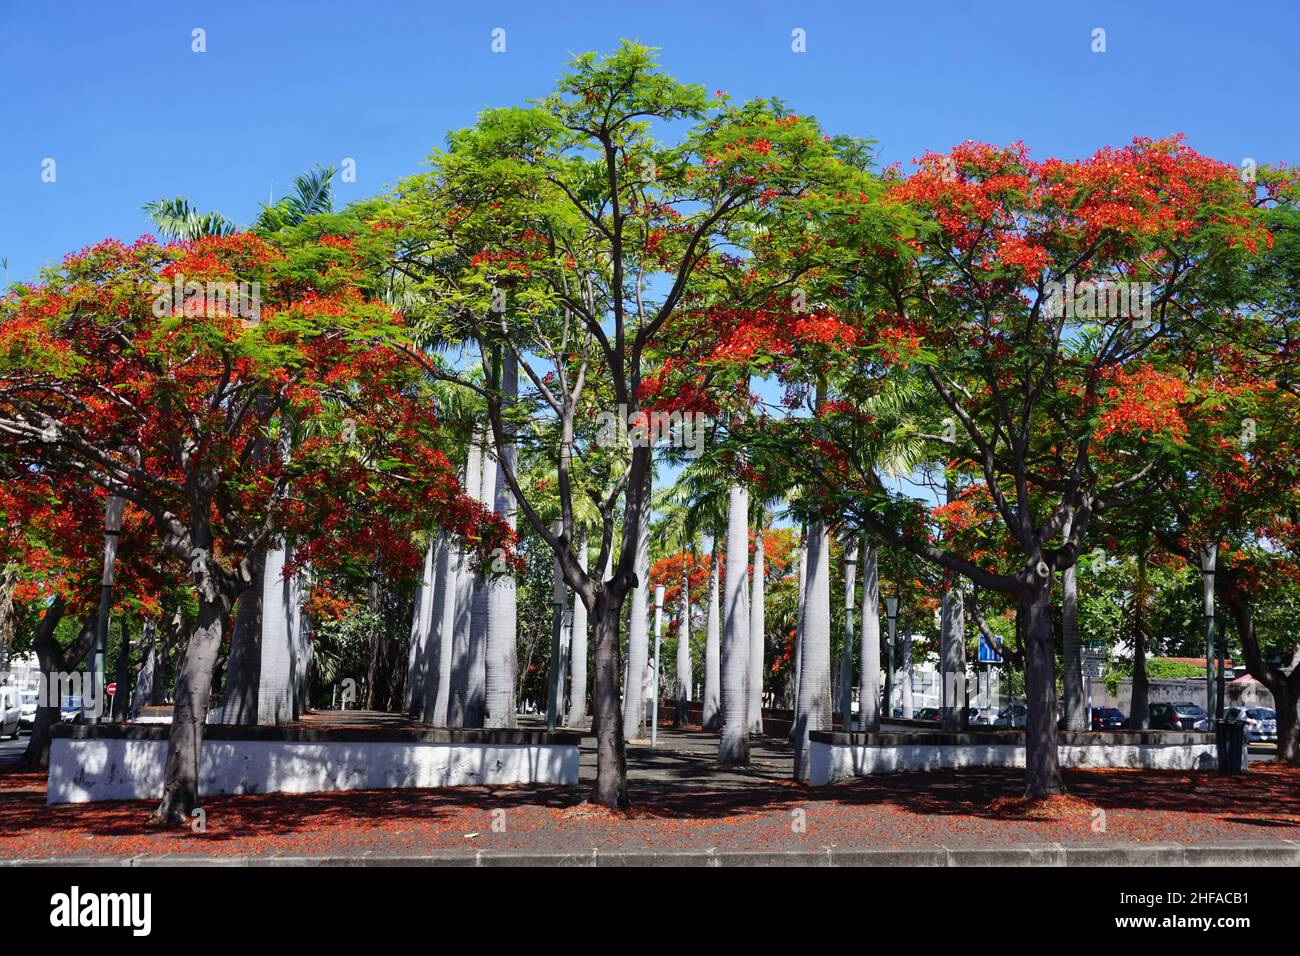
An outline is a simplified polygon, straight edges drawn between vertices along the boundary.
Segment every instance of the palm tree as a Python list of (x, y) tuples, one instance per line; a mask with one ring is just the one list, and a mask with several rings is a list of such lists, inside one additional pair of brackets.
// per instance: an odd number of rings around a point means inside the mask
[(876, 732), (880, 729), (880, 629), (879, 606), (878, 551), (874, 542), (864, 533), (862, 540), (863, 588), (862, 600), (859, 692), (860, 704), (858, 730)]
[(763, 734), (762, 702), (763, 694), (765, 636), (766, 632), (764, 526), (766, 519), (766, 510), (760, 503), (754, 537), (749, 627), (748, 708), (749, 733), (754, 734)]
[[(641, 510), (641, 529), (634, 567), (638, 584), (631, 594), (623, 707), (624, 734), (629, 740), (638, 734), (645, 718), (644, 694), (642, 686), (645, 679), (649, 648), (648, 616), (650, 604), (650, 587), (649, 580), (650, 522), (649, 489), (647, 489), (647, 506)], [(652, 485), (652, 471), (648, 470), (646, 476), (647, 485)]]
[[(515, 726), (515, 700), (516, 676), (514, 670), (517, 633), (517, 585), (513, 572), (506, 569), (488, 582), (488, 615), (485, 644), (485, 727), (507, 728)], [(517, 454), (512, 435), (509, 439), (504, 447), (505, 467), (497, 469), (494, 499), (494, 511), (503, 517), (512, 529), (516, 526), (516, 507), (513, 494), (507, 481), (507, 469), (515, 470)], [(513, 353), (508, 352), (501, 359), (500, 387), (503, 394), (503, 407), (510, 408), (518, 399), (518, 366)]]
[(706, 618), (705, 671), (702, 706), (702, 724), (705, 730), (716, 731), (720, 729), (722, 717), (721, 711), (720, 638), (720, 569), (716, 534), (710, 538), (710, 568), (708, 602)]
[(831, 627), (829, 534), (821, 520), (810, 522), (807, 544), (807, 565), (801, 647), (802, 658), (799, 670), (799, 686), (794, 733), (795, 764), (794, 779), (807, 780), (810, 775), (809, 732), (829, 729), (831, 720), (830, 679), (830, 631)]
[[(271, 204), (263, 204), (260, 213), (249, 229), (264, 234), (299, 225), (308, 217), (333, 211), (332, 183), (337, 171), (331, 166), (318, 166), (295, 177), (293, 192)], [(144, 203), (141, 208), (153, 223), (162, 238), (180, 241), (190, 241), (207, 236), (224, 236), (243, 231), (237, 223), (218, 212), (201, 213), (186, 197), (177, 196)]]
[(721, 652), (722, 694), (722, 727), (719, 745), (719, 762), (728, 765), (741, 765), (749, 763), (749, 698), (747, 690), (749, 674), (749, 611), (747, 590), (748, 550), (748, 492), (744, 485), (734, 484), (728, 489), (728, 511), (724, 608), (724, 631)]

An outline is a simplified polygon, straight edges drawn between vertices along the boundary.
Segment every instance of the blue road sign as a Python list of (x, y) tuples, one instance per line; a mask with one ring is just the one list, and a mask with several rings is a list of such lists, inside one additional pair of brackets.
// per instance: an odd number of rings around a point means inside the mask
[(982, 663), (1001, 664), (1003, 661), (1000, 651), (1000, 640), (996, 648), (989, 644), (988, 640), (985, 635), (981, 633), (979, 637), (978, 654), (978, 661)]

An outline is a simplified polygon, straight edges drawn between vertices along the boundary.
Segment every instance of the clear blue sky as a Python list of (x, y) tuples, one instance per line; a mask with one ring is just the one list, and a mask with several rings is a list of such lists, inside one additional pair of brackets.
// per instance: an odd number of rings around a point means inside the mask
[[(612, 49), (623, 36), (661, 47), (663, 63), (679, 77), (742, 97), (776, 94), (836, 130), (878, 139), (884, 161), (908, 161), (927, 149), (942, 149), (966, 138), (1026, 142), (1036, 155), (1078, 156), (1140, 136), (1184, 131), (1195, 148), (1223, 159), (1300, 162), (1300, 134), (1294, 110), (1300, 54), (1300, 5), (1208, 2), (897, 3), (679, 2), (632, 3), (244, 2), (240, 0), (37, 3), (0, 0), (0, 256), (8, 256), (10, 280), (32, 278), (43, 264), (108, 235), (129, 240), (148, 230), (138, 205), (157, 196), (184, 194), (201, 206), (247, 222), (270, 192), (313, 164), (356, 159), (358, 182), (338, 187), (343, 202), (377, 192), (417, 169), (449, 129), (469, 124), (478, 110), (545, 94), (572, 52)], [(191, 52), (191, 30), (206, 29), (207, 53)], [(491, 30), (505, 28), (507, 52), (491, 53)], [(794, 28), (806, 30), (807, 53), (790, 51)], [(1106, 53), (1091, 52), (1093, 28), (1106, 30)], [(41, 182), (42, 160), (56, 160), (56, 182)]]

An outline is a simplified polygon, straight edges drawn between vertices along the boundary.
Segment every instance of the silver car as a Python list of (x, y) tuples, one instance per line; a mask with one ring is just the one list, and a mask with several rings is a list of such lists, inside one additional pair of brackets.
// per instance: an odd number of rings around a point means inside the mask
[(1249, 742), (1277, 742), (1277, 733), (1276, 712), (1272, 709), (1260, 707), (1234, 707), (1224, 710), (1224, 720), (1232, 722), (1245, 723)]

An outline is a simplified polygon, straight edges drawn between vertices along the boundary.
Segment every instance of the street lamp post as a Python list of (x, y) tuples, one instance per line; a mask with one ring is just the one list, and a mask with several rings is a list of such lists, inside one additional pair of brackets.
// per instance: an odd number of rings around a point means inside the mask
[(654, 613), (654, 660), (653, 689), (651, 721), (651, 747), (657, 746), (657, 733), (660, 690), (660, 670), (662, 617), (665, 589), (664, 585), (656, 585), (654, 591), (655, 608)]
[(105, 693), (105, 666), (115, 564), (125, 501), (120, 496), (111, 495), (106, 499), (105, 516), (105, 545), (100, 600), (96, 624), (96, 632), (91, 664), (92, 693), (83, 696), (83, 712), (88, 723), (100, 723)]
[(895, 664), (895, 642), (898, 600), (896, 596), (889, 596), (885, 598), (888, 623), (888, 646), (885, 696), (886, 720), (892, 720), (894, 674)]

